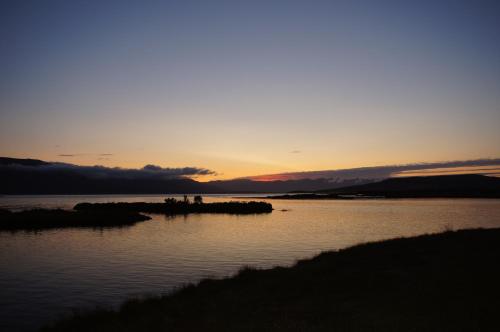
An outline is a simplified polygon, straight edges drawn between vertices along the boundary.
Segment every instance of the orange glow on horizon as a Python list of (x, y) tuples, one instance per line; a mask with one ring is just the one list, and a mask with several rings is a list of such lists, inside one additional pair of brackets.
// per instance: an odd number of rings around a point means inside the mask
[(500, 166), (496, 165), (492, 165), (490, 166), (467, 166), (461, 167), (439, 168), (433, 168), (418, 170), (403, 171), (392, 175), (394, 177), (426, 176), (449, 175), (474, 174), (479, 174), (497, 177), (500, 177)]

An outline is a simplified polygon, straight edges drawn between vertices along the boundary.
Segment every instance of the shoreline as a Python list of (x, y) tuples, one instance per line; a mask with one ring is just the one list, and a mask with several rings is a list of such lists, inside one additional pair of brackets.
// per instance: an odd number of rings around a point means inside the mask
[(406, 195), (382, 194), (380, 193), (376, 195), (347, 195), (344, 197), (343, 195), (315, 194), (291, 194), (261, 197), (264, 199), (273, 199), (296, 200), (378, 200), (401, 199), (500, 199), (500, 195), (436, 195)]

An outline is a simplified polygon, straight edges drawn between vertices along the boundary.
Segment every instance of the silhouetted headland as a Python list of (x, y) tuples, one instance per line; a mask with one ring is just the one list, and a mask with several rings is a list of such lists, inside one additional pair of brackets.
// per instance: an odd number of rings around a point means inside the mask
[(254, 201), (244, 202), (225, 202), (203, 203), (201, 196), (195, 196), (193, 203), (185, 196), (184, 200), (178, 200), (174, 198), (167, 198), (164, 203), (147, 203), (139, 202), (129, 203), (125, 202), (115, 203), (79, 203), (73, 209), (80, 211), (125, 211), (151, 213), (166, 214), (173, 215), (178, 214), (201, 213), (215, 213), (238, 214), (247, 214), (270, 213), (273, 209), (271, 204), (266, 202), (258, 202)]
[(300, 261), (293, 267), (258, 270), (247, 268), (231, 278), (219, 280), (203, 280), (199, 284), (188, 286), (169, 295), (127, 301), (118, 311), (104, 309), (78, 313), (57, 322), (45, 331), (297, 331), (488, 331), (500, 328), (500, 318), (497, 311), (500, 306), (500, 240), (500, 229), (476, 229), (397, 239), (359, 245), (343, 250), (323, 253), (312, 259)]
[(167, 198), (164, 203), (145, 203), (141, 202), (127, 203), (78, 203), (73, 210), (51, 209), (36, 209), (14, 212), (4, 209), (0, 209), (0, 231), (35, 230), (69, 227), (112, 227), (132, 225), (134, 223), (151, 219), (151, 218), (140, 213), (153, 213), (170, 215), (196, 213), (254, 214), (263, 213), (270, 213), (273, 209), (270, 203), (253, 201), (247, 202), (229, 202), (203, 203), (201, 196), (195, 196), (192, 203), (185, 195), (184, 200), (178, 200), (174, 198)]
[(141, 221), (149, 220), (151, 217), (132, 211), (73, 211), (58, 209), (36, 209), (14, 212), (0, 208), (0, 231), (41, 230), (45, 229), (75, 227), (80, 228), (93, 228), (114, 227), (129, 226)]
[(448, 175), (442, 176), (404, 177), (386, 179), (379, 182), (372, 183), (329, 190), (318, 191), (313, 193), (291, 194), (266, 197), (277, 199), (346, 199), (389, 198), (500, 198), (500, 178), (481, 175)]

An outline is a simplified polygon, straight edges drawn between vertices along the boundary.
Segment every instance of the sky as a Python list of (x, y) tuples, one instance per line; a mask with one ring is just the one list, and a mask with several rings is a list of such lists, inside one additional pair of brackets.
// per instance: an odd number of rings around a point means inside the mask
[(0, 156), (31, 158), (85, 165), (137, 168), (150, 164), (168, 168), (193, 167), (211, 170), (206, 179), (223, 179), (254, 175), (500, 157), (500, 1), (197, 1), (31, 1), (5, 0), (0, 2)]

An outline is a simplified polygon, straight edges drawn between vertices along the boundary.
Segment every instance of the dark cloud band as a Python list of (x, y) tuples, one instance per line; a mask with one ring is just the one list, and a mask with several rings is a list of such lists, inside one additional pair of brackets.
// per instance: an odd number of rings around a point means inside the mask
[(154, 165), (147, 165), (140, 169), (131, 169), (115, 167), (114, 168), (102, 166), (81, 166), (65, 163), (49, 163), (38, 166), (30, 166), (13, 164), (1, 167), (14, 167), (20, 170), (43, 172), (69, 172), (80, 175), (84, 177), (106, 179), (104, 178), (117, 179), (148, 179), (152, 180), (156, 179), (161, 180), (200, 176), (217, 174), (213, 171), (208, 169), (195, 167), (171, 168), (165, 168)]

